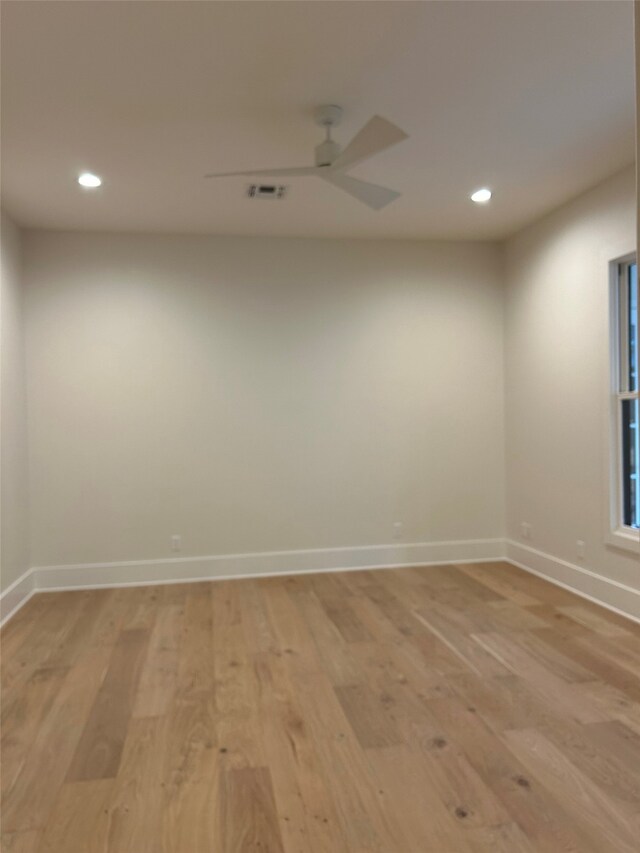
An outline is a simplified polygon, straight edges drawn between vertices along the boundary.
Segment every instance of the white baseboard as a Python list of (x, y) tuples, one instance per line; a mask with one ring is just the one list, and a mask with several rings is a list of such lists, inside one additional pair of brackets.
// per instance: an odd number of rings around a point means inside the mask
[(586, 569), (511, 540), (483, 539), (306, 550), (175, 558), (155, 560), (35, 567), (23, 574), (0, 597), (0, 624), (4, 623), (21, 608), (35, 592), (110, 587), (151, 585), (320, 572), (329, 572), (506, 560), (516, 566), (629, 618), (640, 622), (640, 591)]
[(33, 569), (29, 569), (15, 581), (4, 591), (0, 597), (0, 625), (4, 624), (8, 620), (29, 600), (36, 590), (35, 579), (35, 574)]
[(33, 569), (38, 591), (133, 585), (143, 585), (290, 574), (309, 572), (344, 571), (361, 569), (402, 567), (504, 559), (504, 539), (485, 539), (442, 542), (383, 545), (276, 552), (266, 552), (92, 564), (37, 567)]
[(538, 576), (597, 604), (634, 620), (640, 622), (640, 590), (604, 576), (590, 570), (524, 545), (513, 540), (506, 540), (506, 559), (515, 566)]

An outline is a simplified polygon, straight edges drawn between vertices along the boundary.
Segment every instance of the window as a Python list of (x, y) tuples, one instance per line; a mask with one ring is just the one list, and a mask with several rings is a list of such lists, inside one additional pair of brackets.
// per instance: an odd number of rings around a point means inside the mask
[(640, 410), (639, 387), (639, 332), (638, 309), (639, 302), (637, 262), (635, 257), (629, 257), (614, 263), (614, 287), (615, 353), (613, 374), (614, 382), (615, 475), (617, 499), (615, 503), (616, 527), (629, 533), (640, 529)]

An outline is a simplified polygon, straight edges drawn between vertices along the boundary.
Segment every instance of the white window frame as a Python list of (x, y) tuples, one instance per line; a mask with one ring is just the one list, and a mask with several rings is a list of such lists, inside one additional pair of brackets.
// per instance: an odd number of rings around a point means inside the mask
[(609, 521), (606, 539), (609, 544), (640, 554), (640, 531), (622, 523), (623, 512), (622, 451), (622, 401), (639, 399), (638, 391), (632, 392), (627, 389), (627, 378), (621, 376), (622, 354), (624, 350), (626, 329), (622, 316), (621, 288), (623, 281), (623, 270), (627, 270), (629, 263), (637, 263), (637, 257), (634, 251), (610, 261), (609, 315), (610, 321), (610, 340), (609, 359), (610, 363), (609, 392)]

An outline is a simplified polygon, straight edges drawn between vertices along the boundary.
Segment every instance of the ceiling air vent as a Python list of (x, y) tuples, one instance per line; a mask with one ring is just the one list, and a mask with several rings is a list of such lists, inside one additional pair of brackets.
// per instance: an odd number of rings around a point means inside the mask
[(247, 189), (247, 196), (250, 198), (275, 199), (281, 199), (285, 197), (287, 189), (287, 187), (282, 185), (250, 184)]

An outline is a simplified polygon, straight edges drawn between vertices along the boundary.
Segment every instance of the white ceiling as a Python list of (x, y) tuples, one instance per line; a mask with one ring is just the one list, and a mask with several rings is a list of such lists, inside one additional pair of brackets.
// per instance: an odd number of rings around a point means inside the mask
[[(633, 3), (627, 2), (166, 2), (20, 2), (2, 2), (2, 201), (22, 225), (52, 228), (199, 232), (229, 234), (407, 238), (500, 238), (634, 161)], [(327, 102), (342, 105), (346, 113), (336, 138), (345, 143), (374, 112), (387, 117), (410, 134), (410, 139), (353, 170), (353, 175), (400, 190), (404, 196), (378, 213), (328, 185), (310, 178), (289, 178), (289, 196), (283, 201), (248, 200), (244, 195), (247, 179), (202, 180), (204, 172), (310, 164), (321, 134), (311, 118), (314, 105)], [(85, 169), (102, 175), (105, 183), (99, 191), (81, 191), (74, 178)], [(482, 207), (468, 201), (469, 192), (485, 184), (495, 190), (492, 204)]]

